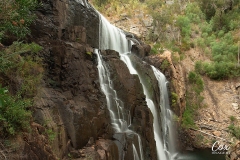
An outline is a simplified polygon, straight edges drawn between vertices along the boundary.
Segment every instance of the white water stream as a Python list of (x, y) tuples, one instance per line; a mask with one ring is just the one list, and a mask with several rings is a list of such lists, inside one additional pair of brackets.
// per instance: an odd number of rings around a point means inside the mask
[[(168, 160), (172, 159), (172, 155), (175, 151), (173, 145), (174, 139), (172, 133), (174, 132), (172, 128), (171, 117), (172, 112), (169, 108), (168, 95), (166, 87), (166, 81), (164, 75), (159, 71), (153, 67), (153, 71), (159, 83), (159, 86), (161, 93), (160, 97), (161, 101), (160, 108), (161, 106), (161, 116), (159, 113), (158, 106), (155, 106), (149, 94), (143, 79), (138, 72), (134, 67), (129, 56), (131, 50), (132, 42), (126, 39), (126, 37), (123, 31), (110, 24), (100, 13), (100, 17), (99, 44), (101, 50), (111, 49), (116, 51), (120, 53), (121, 59), (127, 66), (131, 74), (135, 74), (139, 76), (140, 81), (143, 87), (144, 93), (146, 97), (146, 102), (152, 113), (154, 118), (153, 126), (154, 130), (154, 136), (156, 143), (157, 152), (158, 160)], [(113, 127), (116, 133), (124, 133), (137, 135), (138, 139), (138, 144), (132, 144), (134, 159), (137, 160), (143, 160), (143, 154), (141, 140), (139, 135), (135, 132), (127, 128), (131, 125), (131, 121), (130, 113), (124, 109), (124, 103), (118, 98), (116, 89), (114, 91), (113, 85), (111, 81), (108, 69), (99, 52), (99, 50), (95, 50), (95, 52), (98, 56), (98, 68), (100, 80), (101, 89), (106, 96), (108, 109), (109, 109), (111, 119)], [(158, 123), (161, 118), (162, 124)]]

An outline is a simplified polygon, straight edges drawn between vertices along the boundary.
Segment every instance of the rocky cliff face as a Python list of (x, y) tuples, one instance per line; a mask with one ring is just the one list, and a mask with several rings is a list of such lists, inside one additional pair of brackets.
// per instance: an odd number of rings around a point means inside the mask
[[(88, 159), (115, 160), (122, 157), (127, 160), (133, 158), (132, 152), (128, 148), (131, 143), (135, 139), (126, 138), (126, 135), (114, 134), (110, 122), (109, 112), (106, 106), (106, 99), (100, 89), (96, 57), (93, 52), (93, 48), (98, 48), (99, 22), (98, 14), (84, 1), (78, 0), (74, 1), (70, 0), (63, 1), (55, 0), (42, 0), (43, 6), (36, 11), (38, 19), (32, 27), (32, 36), (29, 40), (34, 41), (44, 47), (44, 51), (40, 55), (43, 59), (45, 70), (44, 82), (35, 99), (34, 112), (33, 114), (34, 120), (33, 126), (34, 130), (34, 134), (28, 134), (22, 153), (25, 159), (76, 159)], [(152, 124), (153, 118), (151, 113), (146, 104), (141, 84), (136, 76), (130, 74), (125, 64), (120, 60), (117, 52), (108, 50), (104, 52), (105, 59), (111, 69), (111, 75), (116, 89), (132, 115), (133, 127), (136, 132), (140, 134), (142, 140), (145, 159), (156, 159), (156, 150)]]

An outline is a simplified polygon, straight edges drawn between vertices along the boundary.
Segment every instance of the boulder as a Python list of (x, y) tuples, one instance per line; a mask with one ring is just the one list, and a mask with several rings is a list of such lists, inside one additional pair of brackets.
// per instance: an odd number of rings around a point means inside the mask
[(232, 107), (236, 110), (237, 110), (239, 109), (238, 105), (239, 107), (238, 103), (232, 103)]
[(219, 137), (223, 134), (219, 131), (213, 131), (213, 135), (217, 136), (218, 137)]
[(134, 44), (132, 47), (131, 52), (137, 55), (138, 57), (143, 58), (149, 55), (149, 54), (151, 50), (151, 46), (149, 45), (142, 45)]

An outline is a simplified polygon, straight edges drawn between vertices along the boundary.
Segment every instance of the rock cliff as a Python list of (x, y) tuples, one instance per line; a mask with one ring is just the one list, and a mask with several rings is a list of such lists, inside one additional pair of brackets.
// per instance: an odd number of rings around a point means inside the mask
[[(45, 48), (40, 54), (43, 60), (45, 69), (45, 74), (42, 86), (35, 98), (32, 127), (35, 132), (26, 135), (21, 153), (23, 159), (89, 159), (89, 158), (102, 160), (133, 159), (133, 155), (129, 147), (131, 143), (137, 137), (128, 138), (123, 134), (114, 134), (111, 124), (109, 113), (106, 104), (106, 99), (100, 88), (99, 81), (96, 56), (93, 52), (93, 48), (98, 48), (99, 40), (99, 18), (97, 12), (84, 0), (67, 0), (63, 1), (57, 0), (42, 0), (42, 5), (36, 12), (37, 20), (31, 27), (33, 37), (29, 37), (29, 41), (34, 41)], [(131, 113), (133, 123), (132, 128), (141, 135), (145, 159), (156, 159), (156, 150), (152, 124), (153, 118), (151, 113), (146, 104), (142, 87), (137, 77), (130, 74), (125, 64), (120, 60), (117, 52), (106, 49), (104, 56), (111, 70), (111, 77), (120, 97), (124, 102)], [(135, 56), (136, 61), (140, 61), (139, 57)]]

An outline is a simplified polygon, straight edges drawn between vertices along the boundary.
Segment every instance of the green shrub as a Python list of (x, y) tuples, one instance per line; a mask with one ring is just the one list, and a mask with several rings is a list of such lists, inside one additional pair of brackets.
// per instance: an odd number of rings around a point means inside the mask
[(214, 62), (210, 63), (204, 62), (205, 63), (199, 62), (198, 61), (195, 65), (196, 70), (198, 73), (205, 74), (211, 78), (217, 80), (226, 79), (230, 77), (235, 77), (240, 76), (240, 67), (235, 64), (231, 62), (226, 62), (222, 61), (220, 62)]
[(203, 101), (203, 97), (201, 95), (202, 90), (203, 92), (204, 86), (203, 81), (200, 75), (195, 72), (191, 71), (188, 75), (189, 86), (186, 95), (187, 93), (186, 100), (186, 108), (183, 114), (182, 125), (182, 127), (187, 128), (196, 128), (194, 121), (195, 121), (195, 117), (197, 116), (197, 109), (201, 107), (201, 102)]
[(190, 105), (186, 105), (186, 108), (183, 114), (182, 121), (182, 127), (185, 128), (196, 128), (194, 121), (195, 113), (194, 114), (195, 107), (194, 107)]
[(32, 104), (33, 98), (35, 96), (37, 87), (40, 83), (43, 70), (41, 65), (41, 61), (36, 54), (38, 52), (43, 48), (34, 43), (27, 44), (18, 41), (12, 42), (13, 39), (23, 39), (30, 34), (29, 26), (35, 20), (35, 16), (32, 12), (38, 5), (38, 0), (0, 0), (0, 43), (8, 42), (8, 44), (12, 43), (12, 45), (0, 49), (0, 136), (5, 137), (15, 135), (24, 130), (28, 130), (30, 128), (31, 112), (29, 111)]
[(201, 24), (200, 25), (200, 26), (202, 33), (206, 33), (211, 34), (212, 32), (212, 27), (211, 23), (205, 22)]
[(53, 142), (56, 137), (56, 131), (55, 133), (53, 129), (48, 129), (47, 128), (46, 133), (50, 142)]
[(23, 130), (24, 129), (29, 129), (30, 125), (29, 125), (31, 114), (32, 113), (26, 110), (27, 107), (30, 107), (31, 103), (29, 101), (23, 100), (22, 99), (15, 96), (11, 96), (6, 88), (2, 88), (0, 85), (0, 135), (3, 136), (8, 136), (17, 134), (18, 132)]
[(203, 63), (201, 61), (197, 61), (195, 64), (195, 71), (200, 74), (202, 75), (206, 72), (205, 71), (203, 67)]
[(13, 34), (19, 38), (23, 38), (27, 35), (31, 33), (29, 27), (35, 18), (35, 15), (30, 11), (33, 11), (37, 6), (38, 5), (37, 0), (1, 0), (0, 5), (0, 15), (1, 19), (0, 24), (0, 31), (1, 29), (0, 40), (1, 40), (5, 34), (6, 33), (8, 32)]
[[(42, 67), (40, 63), (41, 61), (41, 59), (37, 58), (34, 59), (30, 56), (26, 56), (28, 57), (23, 58), (23, 62), (18, 66), (16, 72), (15, 71), (16, 76), (21, 78), (22, 80), (21, 84), (20, 85), (19, 91), (18, 91), (22, 96), (30, 98), (34, 97), (34, 95), (36, 95), (38, 87), (42, 79), (43, 68)], [(13, 74), (15, 74), (11, 72), (13, 71), (10, 72)]]
[[(41, 59), (38, 58), (35, 54), (43, 48), (34, 43), (28, 44), (24, 44), (20, 42), (14, 42), (13, 45), (9, 46), (6, 50), (0, 51), (0, 74), (5, 75), (5, 77), (9, 78), (10, 82), (13, 77), (19, 79), (19, 81), (14, 81), (20, 83), (16, 84), (15, 84), (18, 89), (14, 92), (24, 97), (30, 98), (32, 97), (36, 94), (37, 88), (41, 81), (43, 70), (43, 69), (40, 63), (41, 63)], [(3, 84), (6, 86), (9, 85), (7, 81)], [(23, 54), (26, 56), (21, 56), (21, 54)]]
[(191, 3), (187, 5), (185, 12), (186, 15), (192, 23), (199, 24), (201, 21), (202, 20), (205, 18), (204, 15), (201, 10), (199, 6), (195, 3)]
[(199, 96), (202, 91), (203, 91), (204, 87), (203, 81), (200, 75), (192, 71), (190, 71), (188, 77), (189, 81), (193, 88), (195, 92), (196, 92)]
[(168, 67), (169, 69), (170, 63), (168, 62), (169, 61), (165, 59), (164, 61), (163, 59), (163, 63), (162, 61), (160, 68), (163, 70), (167, 69)]
[(178, 95), (176, 93), (172, 92), (171, 93), (171, 98), (172, 102), (171, 100), (172, 103), (171, 104), (173, 108), (176, 108), (178, 97)]
[(222, 30), (221, 29), (218, 33), (218, 37), (220, 38), (224, 36), (224, 31)]
[(42, 48), (42, 47), (34, 43), (29, 44), (25, 44), (21, 42), (14, 42), (13, 44), (6, 49), (0, 51), (0, 72), (5, 72), (10, 69), (15, 67), (22, 62), (21, 59), (20, 55), (24, 53), (35, 53), (39, 52)]
[(181, 34), (184, 36), (190, 36), (191, 30), (190, 21), (188, 17), (184, 16), (180, 16), (177, 18), (177, 22), (176, 22), (178, 27), (181, 29)]
[(162, 44), (157, 43), (152, 46), (154, 47), (151, 47), (151, 49), (150, 54), (154, 54), (163, 53), (164, 51), (162, 46), (160, 45)]
[(240, 127), (237, 127), (233, 124), (231, 124), (228, 128), (229, 130), (232, 134), (234, 136), (238, 139), (240, 139)]
[(197, 38), (196, 41), (197, 46), (199, 46), (201, 48), (205, 48), (206, 47), (205, 42), (203, 38)]
[(231, 121), (232, 122), (236, 121), (236, 117), (232, 116), (229, 117)]
[[(225, 62), (226, 60), (225, 61), (215, 62), (210, 62), (212, 63), (206, 62), (197, 61), (195, 64), (195, 68), (196, 72), (202, 75), (206, 75), (212, 79), (218, 80), (227, 79), (231, 77), (236, 77), (240, 76), (240, 66), (239, 66), (235, 63), (229, 62)], [(220, 57), (219, 58), (224, 59), (224, 56)], [(218, 54), (217, 56), (214, 58), (218, 58), (218, 57)]]

